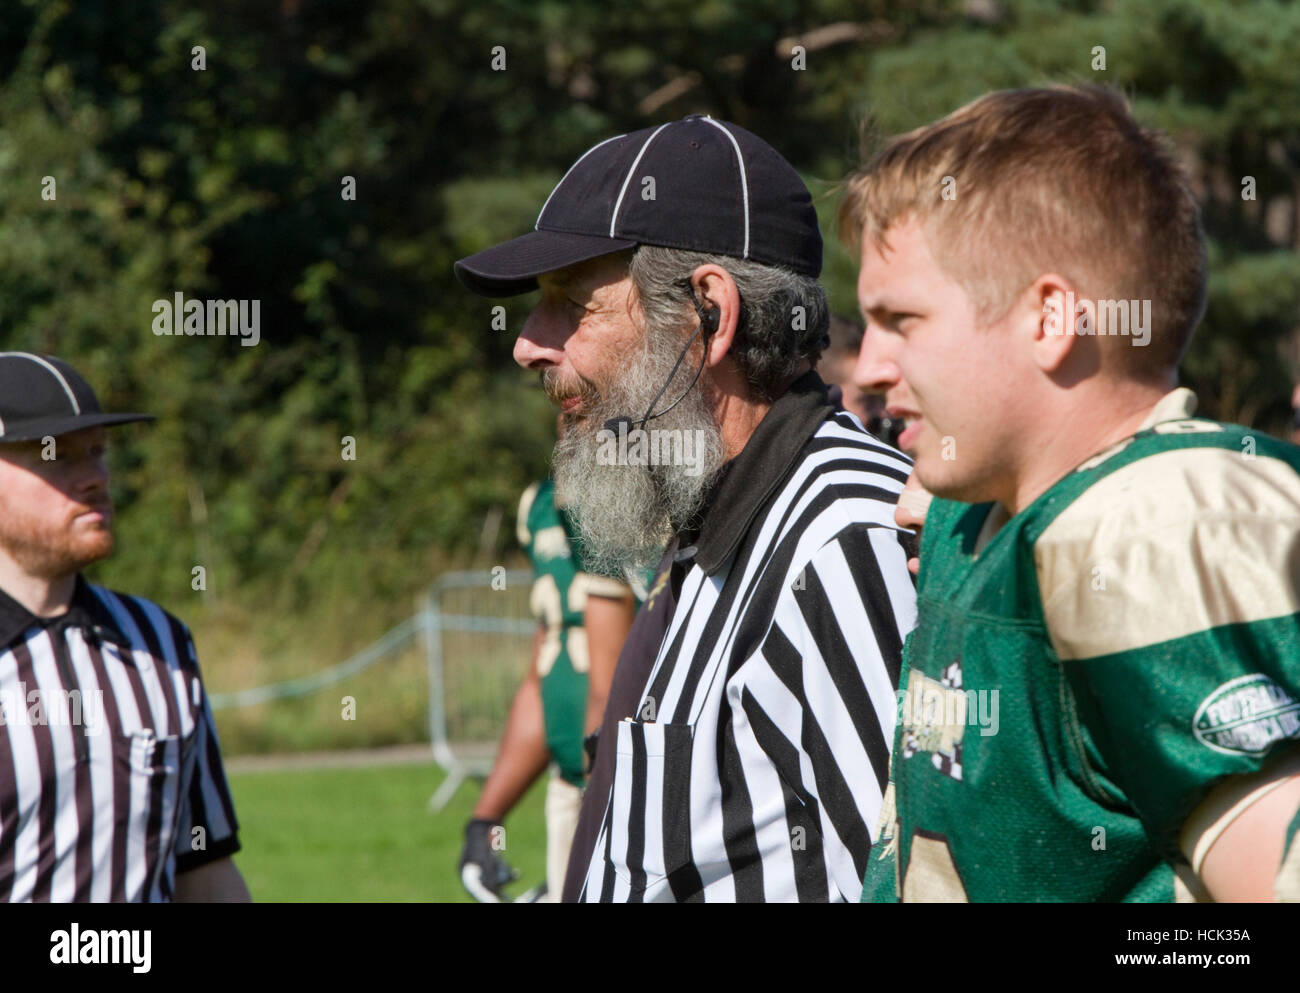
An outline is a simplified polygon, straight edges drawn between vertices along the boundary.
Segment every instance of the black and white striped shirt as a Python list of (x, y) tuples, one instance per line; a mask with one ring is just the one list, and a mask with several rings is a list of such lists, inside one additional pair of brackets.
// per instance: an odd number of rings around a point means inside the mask
[(916, 621), (915, 593), (904, 543), (912, 537), (894, 524), (894, 507), (911, 467), (908, 458), (870, 437), (851, 415), (831, 411), (820, 379), (810, 373), (779, 398), (715, 489), (698, 533), (680, 533), (669, 578), (676, 601), (634, 713), (607, 714), (598, 751), (614, 750), (611, 788), (587, 799), (601, 814), (599, 835), (586, 853), (581, 899), (588, 901), (858, 901), (887, 779), (903, 640)]
[(39, 619), (0, 590), (0, 882), (0, 901), (166, 901), (172, 897), (176, 874), (238, 851), (237, 825), (190, 633), (178, 620), (147, 600), (111, 592), (78, 579), (70, 610), (59, 618)]

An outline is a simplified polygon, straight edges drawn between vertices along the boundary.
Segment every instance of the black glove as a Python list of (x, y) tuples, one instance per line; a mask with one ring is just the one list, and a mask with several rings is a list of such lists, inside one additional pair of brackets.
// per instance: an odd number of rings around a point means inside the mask
[(497, 854), (492, 845), (494, 828), (504, 830), (498, 821), (476, 818), (468, 822), (465, 832), (465, 841), (459, 864), (459, 870), (462, 883), (469, 894), (478, 902), (505, 902), (501, 890), (519, 875)]

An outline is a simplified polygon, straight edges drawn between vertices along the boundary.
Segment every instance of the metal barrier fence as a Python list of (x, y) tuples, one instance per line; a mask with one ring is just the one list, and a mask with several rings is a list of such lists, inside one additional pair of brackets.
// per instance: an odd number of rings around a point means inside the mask
[(479, 571), (442, 574), (430, 591), (425, 610), (429, 682), (430, 734), (435, 761), (449, 774), (429, 801), (430, 810), (441, 810), (468, 776), (488, 774), (511, 704), (528, 666), (537, 623), (529, 609), (532, 573), (524, 569), (498, 574), (498, 585), (504, 579), (504, 589), (493, 589), (491, 573)]
[(399, 656), (415, 638), (423, 638), (427, 660), (430, 738), (434, 759), (448, 774), (429, 801), (430, 810), (441, 810), (466, 778), (488, 774), (514, 695), (528, 667), (537, 623), (529, 608), (532, 574), (529, 570), (446, 572), (430, 587), (421, 610), (342, 663), (303, 677), (240, 691), (209, 695), (213, 710), (236, 708), (305, 696), (331, 686), (387, 659)]

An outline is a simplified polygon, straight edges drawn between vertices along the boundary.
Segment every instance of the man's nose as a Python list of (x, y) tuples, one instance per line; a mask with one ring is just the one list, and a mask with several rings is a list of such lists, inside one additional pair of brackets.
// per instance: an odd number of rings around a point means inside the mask
[(102, 456), (88, 456), (80, 461), (73, 485), (77, 494), (81, 496), (93, 495), (107, 491), (110, 477), (106, 462)]
[(854, 384), (868, 392), (883, 393), (900, 382), (901, 374), (893, 353), (881, 340), (881, 335), (868, 328), (863, 337), (862, 343), (852, 377)]
[(539, 305), (528, 316), (513, 349), (514, 360), (525, 369), (537, 369), (560, 364), (563, 357), (563, 344), (567, 337), (567, 331), (550, 307)]

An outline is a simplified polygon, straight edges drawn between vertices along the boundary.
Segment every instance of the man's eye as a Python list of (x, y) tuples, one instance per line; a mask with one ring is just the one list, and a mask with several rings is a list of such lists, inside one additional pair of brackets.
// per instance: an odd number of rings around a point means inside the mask
[(865, 329), (869, 331), (873, 326), (891, 332), (897, 332), (909, 321), (915, 319), (918, 315), (912, 313), (900, 312), (876, 311), (874, 317), (867, 318), (864, 322)]

